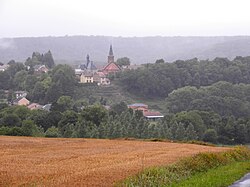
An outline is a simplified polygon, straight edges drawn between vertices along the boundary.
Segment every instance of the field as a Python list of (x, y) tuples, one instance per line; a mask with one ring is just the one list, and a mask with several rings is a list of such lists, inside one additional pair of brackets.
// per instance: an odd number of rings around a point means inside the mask
[(56, 139), (24, 137), (12, 137), (0, 136), (0, 186), (112, 186), (115, 182), (137, 173), (147, 167), (170, 164), (184, 157), (190, 156), (202, 152), (220, 152), (229, 148), (212, 147), (190, 144), (186, 144), (162, 142), (152, 142), (125, 140), (112, 140), (90, 139)]

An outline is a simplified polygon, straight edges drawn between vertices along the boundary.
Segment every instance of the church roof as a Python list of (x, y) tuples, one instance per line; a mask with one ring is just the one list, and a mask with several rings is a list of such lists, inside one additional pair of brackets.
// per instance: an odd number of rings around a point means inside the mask
[(114, 63), (110, 63), (106, 65), (103, 69), (103, 71), (109, 72), (120, 71), (121, 69), (119, 66)]
[(97, 70), (97, 69), (93, 62), (91, 61), (88, 65), (86, 69), (91, 71), (96, 70)]

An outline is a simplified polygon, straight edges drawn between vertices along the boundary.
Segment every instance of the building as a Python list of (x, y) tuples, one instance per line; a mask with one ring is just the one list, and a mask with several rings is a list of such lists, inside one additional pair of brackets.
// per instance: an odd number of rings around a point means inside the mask
[(130, 108), (134, 110), (138, 110), (144, 112), (144, 111), (148, 111), (148, 105), (141, 103), (136, 103), (128, 105), (128, 108)]
[(80, 71), (78, 70), (85, 71), (93, 72), (97, 71), (97, 68), (93, 62), (94, 61), (90, 61), (90, 57), (89, 54), (87, 54), (86, 59), (86, 64), (83, 63), (79, 65), (78, 69), (76, 70)]
[(83, 72), (80, 77), (80, 83), (94, 83), (94, 76), (92, 75), (95, 75), (91, 72)]
[(110, 81), (103, 72), (85, 72), (81, 74), (80, 79), (80, 83), (97, 83), (97, 85), (109, 85), (110, 83)]
[(8, 64), (3, 64), (5, 65), (0, 65), (0, 72), (2, 72), (6, 71), (9, 66)]
[(34, 72), (37, 74), (47, 73), (49, 70), (45, 65), (35, 65), (34, 68)]
[(95, 82), (99, 85), (110, 85), (110, 81), (103, 72), (96, 72), (93, 76), (94, 82)]
[(128, 105), (128, 108), (135, 110), (142, 111), (143, 115), (146, 119), (153, 120), (159, 119), (164, 117), (165, 116), (160, 113), (161, 112), (155, 111), (153, 111), (149, 110), (148, 105), (141, 103), (136, 103)]
[(15, 91), (15, 94), (16, 98), (25, 97), (27, 96), (27, 92), (25, 91)]
[(144, 111), (143, 114), (144, 117), (148, 119), (153, 120), (159, 119), (164, 117), (165, 116), (160, 113), (161, 112), (155, 111)]
[(20, 97), (18, 98), (13, 101), (13, 105), (26, 106), (28, 106), (30, 102), (29, 100), (24, 97)]
[(114, 74), (121, 71), (121, 68), (116, 64), (115, 64), (114, 60), (114, 56), (112, 46), (111, 44), (110, 47), (108, 58), (108, 64), (105, 66), (104, 67), (102, 71), (105, 75)]
[(27, 106), (27, 108), (31, 110), (33, 110), (42, 109), (42, 105), (41, 105), (37, 103), (33, 103)]

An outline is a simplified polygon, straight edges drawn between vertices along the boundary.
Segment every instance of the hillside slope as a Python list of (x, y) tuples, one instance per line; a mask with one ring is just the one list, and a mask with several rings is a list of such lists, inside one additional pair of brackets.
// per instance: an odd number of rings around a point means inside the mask
[(42, 53), (47, 52), (50, 48), (56, 61), (57, 62), (78, 63), (84, 60), (86, 55), (90, 53), (91, 60), (95, 61), (98, 64), (105, 64), (110, 44), (113, 44), (114, 53), (116, 58), (128, 56), (134, 64), (149, 63), (155, 62), (156, 59), (163, 58), (167, 61), (173, 61), (179, 59), (188, 59), (196, 57), (203, 59), (219, 57), (227, 57), (229, 58), (237, 56), (246, 56), (250, 50), (250, 36), (214, 37), (162, 37), (158, 36), (152, 37), (119, 37), (97, 36), (66, 36), (62, 37), (37, 37), (31, 38), (12, 38), (0, 39), (0, 61), (7, 62), (12, 59), (19, 61), (24, 61), (27, 57), (31, 55), (34, 50)]

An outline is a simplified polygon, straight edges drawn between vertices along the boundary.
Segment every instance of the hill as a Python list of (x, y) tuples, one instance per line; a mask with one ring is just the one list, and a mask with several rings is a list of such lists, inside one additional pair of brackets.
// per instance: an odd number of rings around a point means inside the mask
[(120, 37), (98, 36), (65, 36), (61, 37), (43, 37), (21, 38), (8, 38), (0, 39), (0, 61), (7, 62), (12, 59), (19, 61), (24, 61), (27, 57), (31, 55), (34, 50), (42, 53), (47, 52), (50, 48), (57, 63), (64, 63), (77, 64), (84, 60), (86, 55), (90, 54), (91, 58), (95, 63), (100, 64), (106, 63), (107, 54), (108, 54), (109, 45), (113, 43), (115, 56), (117, 58), (126, 56), (129, 57), (134, 64), (150, 63), (155, 62), (156, 59), (163, 58), (167, 61), (173, 61), (179, 59), (188, 59), (196, 57), (202, 59), (212, 59), (216, 57), (226, 57), (230, 59), (236, 56), (245, 56), (249, 54), (250, 48), (250, 36), (235, 36), (227, 37), (223, 36), (215, 37), (162, 37), (158, 36), (152, 37)]

